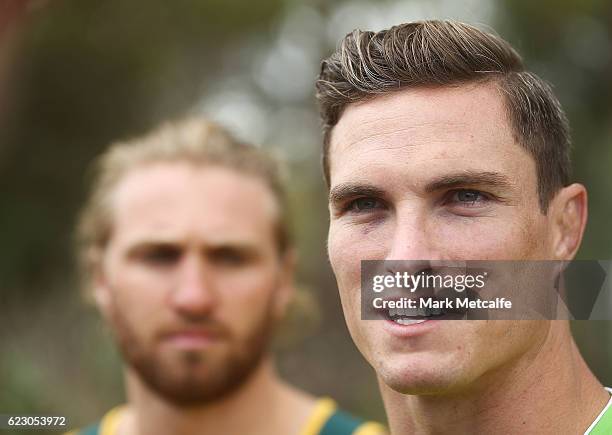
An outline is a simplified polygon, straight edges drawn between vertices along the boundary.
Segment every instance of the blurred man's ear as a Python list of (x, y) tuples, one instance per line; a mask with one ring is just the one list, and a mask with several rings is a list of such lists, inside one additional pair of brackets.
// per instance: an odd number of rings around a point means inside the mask
[(285, 315), (290, 304), (294, 296), (296, 290), (295, 285), (295, 274), (297, 263), (297, 253), (295, 248), (291, 247), (284, 253), (280, 259), (279, 285), (275, 297), (275, 314), (278, 319), (282, 319)]
[(95, 303), (103, 316), (106, 316), (110, 302), (110, 293), (108, 283), (103, 264), (103, 254), (99, 250), (93, 251), (88, 254), (89, 284), (89, 289)]
[(582, 184), (575, 183), (561, 189), (556, 195), (549, 205), (553, 214), (551, 222), (553, 226), (553, 250), (555, 259), (562, 260), (569, 260), (573, 259), (581, 243), (588, 216), (587, 205), (587, 194), (586, 189)]

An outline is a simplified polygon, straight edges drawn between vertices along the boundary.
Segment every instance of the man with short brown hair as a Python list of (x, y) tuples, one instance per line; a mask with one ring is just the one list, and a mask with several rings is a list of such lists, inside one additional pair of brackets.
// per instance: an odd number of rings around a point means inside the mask
[(463, 23), (436, 20), (408, 23), (377, 32), (355, 31), (345, 37), (336, 51), (323, 62), (317, 86), (324, 135), (323, 162), (329, 193), (330, 225), (327, 251), (337, 279), (345, 317), (354, 342), (377, 373), (392, 433), (403, 434), (553, 434), (612, 433), (611, 396), (590, 371), (578, 350), (565, 320), (443, 320), (409, 310), (374, 322), (360, 319), (361, 260), (465, 261), (470, 260), (572, 260), (580, 245), (587, 217), (587, 196), (584, 186), (570, 182), (570, 142), (566, 117), (547, 83), (524, 69), (520, 55), (503, 39)]
[(269, 347), (270, 340), (292, 297), (295, 258), (287, 226), (284, 192), (277, 165), (263, 150), (238, 142), (218, 126), (200, 118), (167, 124), (140, 138), (114, 144), (98, 159), (92, 190), (81, 216), (78, 232), (78, 249), (85, 283), (111, 329), (125, 362), (125, 379), (128, 403), (109, 412), (101, 421), (79, 433), (90, 435), (223, 434), (367, 434), (383, 433), (381, 426), (365, 422), (339, 411), (333, 399), (317, 399), (283, 382), (276, 372)]

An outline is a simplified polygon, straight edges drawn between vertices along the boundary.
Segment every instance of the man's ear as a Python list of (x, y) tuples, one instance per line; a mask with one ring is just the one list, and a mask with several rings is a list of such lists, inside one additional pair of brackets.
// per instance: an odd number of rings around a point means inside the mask
[(106, 317), (111, 301), (110, 288), (108, 284), (108, 278), (105, 271), (104, 262), (104, 257), (102, 252), (98, 250), (94, 251), (92, 250), (88, 256), (89, 282), (90, 292), (95, 303), (103, 316)]
[(293, 298), (296, 290), (295, 287), (295, 273), (297, 265), (297, 251), (293, 248), (288, 248), (287, 250), (280, 259), (280, 274), (279, 287), (276, 293), (274, 305), (275, 307), (276, 317), (280, 319), (284, 317)]
[(588, 216), (587, 195), (586, 188), (581, 184), (575, 183), (561, 189), (556, 195), (551, 204), (553, 231), (553, 246), (555, 259), (564, 260), (571, 260), (575, 255), (581, 243)]

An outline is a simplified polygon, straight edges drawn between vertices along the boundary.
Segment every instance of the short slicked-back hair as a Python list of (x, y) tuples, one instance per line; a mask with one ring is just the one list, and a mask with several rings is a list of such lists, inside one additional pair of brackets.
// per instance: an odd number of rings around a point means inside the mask
[(522, 59), (509, 43), (497, 36), (460, 22), (431, 20), (407, 23), (377, 32), (355, 30), (344, 38), (335, 52), (322, 62), (321, 71), (316, 83), (317, 95), (323, 127), (323, 168), (328, 187), (330, 182), (329, 150), (331, 133), (347, 105), (404, 89), (425, 86), (444, 86), (480, 82), (492, 82), (497, 85), (504, 97), (508, 118), (516, 140), (533, 156), (536, 165), (539, 199), (542, 212), (546, 212), (550, 200), (558, 190), (569, 183), (571, 170), (569, 129), (567, 119), (550, 86), (535, 74), (525, 71)]

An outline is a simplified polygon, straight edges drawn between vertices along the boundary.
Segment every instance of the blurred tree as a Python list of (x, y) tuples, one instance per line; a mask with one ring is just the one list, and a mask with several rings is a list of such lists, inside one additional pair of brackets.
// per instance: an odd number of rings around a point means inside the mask
[(169, 2), (158, 0), (119, 1), (57, 0), (32, 18), (21, 55), (22, 60), (18, 93), (20, 97), (13, 105), (12, 121), (0, 147), (0, 185), (4, 186), (0, 201), (0, 227), (4, 229), (3, 248), (0, 254), (0, 286), (29, 293), (47, 292), (49, 280), (67, 273), (70, 231), (78, 201), (83, 195), (82, 183), (83, 170), (91, 160), (109, 141), (140, 132), (163, 119), (185, 112), (198, 94), (214, 89), (216, 80), (222, 70), (224, 56), (247, 36), (266, 31), (281, 9), (281, 0), (243, 1), (208, 1), (184, 0)]

